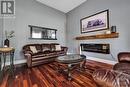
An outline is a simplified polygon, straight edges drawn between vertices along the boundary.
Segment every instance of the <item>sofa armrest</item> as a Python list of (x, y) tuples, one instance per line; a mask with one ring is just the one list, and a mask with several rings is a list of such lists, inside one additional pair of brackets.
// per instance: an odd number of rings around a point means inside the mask
[(92, 75), (94, 80), (95, 80), (95, 81), (99, 86), (100, 87), (130, 87), (130, 75), (122, 73), (117, 71), (104, 69), (99, 69), (101, 70), (95, 70)]
[(63, 47), (62, 45), (61, 50), (65, 52), (65, 54), (67, 54), (68, 48), (69, 47)]
[(28, 67), (31, 67), (32, 63), (32, 55), (29, 53), (28, 53), (24, 54), (24, 55), (27, 60), (27, 63)]
[(28, 51), (24, 50), (23, 51), (24, 55), (27, 54), (33, 55), (32, 54), (34, 53), (32, 51), (26, 50)]

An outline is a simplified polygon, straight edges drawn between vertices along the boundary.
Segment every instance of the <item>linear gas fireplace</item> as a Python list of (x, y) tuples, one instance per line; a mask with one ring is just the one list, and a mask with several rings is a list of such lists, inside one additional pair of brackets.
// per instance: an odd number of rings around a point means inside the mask
[(110, 52), (110, 45), (108, 44), (97, 44), (91, 43), (87, 44), (83, 43), (84, 44), (80, 44), (81, 48), (81, 51), (93, 52), (100, 53), (109, 54)]

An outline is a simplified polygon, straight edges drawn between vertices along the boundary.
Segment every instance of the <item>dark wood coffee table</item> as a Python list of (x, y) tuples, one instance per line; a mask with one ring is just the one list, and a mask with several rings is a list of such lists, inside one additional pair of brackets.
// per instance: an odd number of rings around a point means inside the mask
[[(84, 69), (85, 69), (86, 57), (85, 55), (74, 54), (70, 54), (70, 55), (61, 56), (56, 59), (56, 60), (59, 64), (63, 64), (67, 65), (67, 69), (63, 69), (60, 65), (58, 67), (58, 71), (63, 71), (67, 72), (67, 76), (68, 80), (71, 80), (71, 71), (72, 71), (74, 66), (78, 64), (79, 64), (80, 68), (79, 66), (79, 70)], [(82, 62), (82, 63), (81, 64), (81, 62)]]

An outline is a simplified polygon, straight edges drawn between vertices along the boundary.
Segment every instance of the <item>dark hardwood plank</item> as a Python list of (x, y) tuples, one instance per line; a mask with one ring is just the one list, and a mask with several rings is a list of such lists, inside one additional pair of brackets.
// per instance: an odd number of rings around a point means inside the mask
[[(72, 80), (70, 81), (67, 80), (65, 75), (62, 73), (58, 72), (58, 66), (59, 66), (57, 62), (53, 62), (48, 64), (46, 64), (31, 68), (27, 68), (26, 66), (22, 67), (20, 67), (16, 68), (15, 73), (15, 78), (11, 78), (7, 72), (3, 80), (3, 81), (0, 85), (0, 87), (97, 87), (96, 84), (93, 79), (91, 75), (95, 69), (103, 68), (108, 69), (112, 69), (112, 65), (107, 64), (94, 61), (88, 60), (87, 59), (86, 65), (86, 69), (81, 71), (76, 69), (75, 68), (72, 72)], [(67, 66), (63, 66), (64, 68)]]

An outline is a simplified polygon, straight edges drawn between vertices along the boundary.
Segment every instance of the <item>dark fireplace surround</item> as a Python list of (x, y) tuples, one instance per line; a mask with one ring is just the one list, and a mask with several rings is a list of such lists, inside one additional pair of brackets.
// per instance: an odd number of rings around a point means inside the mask
[(81, 45), (80, 43), (81, 51), (93, 52), (97, 53), (110, 54), (110, 45), (108, 44), (104, 44), (100, 43), (102, 44), (89, 43), (82, 43)]

